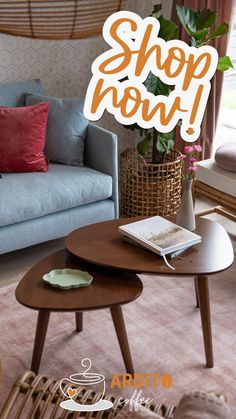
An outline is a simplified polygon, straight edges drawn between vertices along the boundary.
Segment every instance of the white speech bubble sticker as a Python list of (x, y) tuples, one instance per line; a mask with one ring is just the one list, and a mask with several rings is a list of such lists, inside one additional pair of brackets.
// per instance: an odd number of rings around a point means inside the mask
[[(174, 129), (180, 119), (181, 127), (180, 134), (184, 141), (191, 142), (196, 141), (200, 134), (201, 125), (211, 87), (210, 79), (214, 76), (218, 62), (218, 53), (214, 47), (206, 45), (198, 48), (192, 47), (180, 40), (165, 41), (158, 37), (160, 26), (159, 21), (153, 17), (142, 18), (135, 13), (128, 11), (121, 11), (111, 15), (106, 21), (103, 28), (103, 38), (112, 47), (96, 58), (92, 65), (92, 77), (86, 92), (84, 108), (84, 115), (91, 121), (100, 120), (105, 110), (112, 114), (119, 123), (126, 125), (137, 123), (142, 128), (154, 128), (160, 132), (167, 133)], [(170, 86), (172, 90), (169, 96), (159, 95), (155, 96), (147, 90), (143, 83), (150, 72), (157, 76), (166, 84)]]

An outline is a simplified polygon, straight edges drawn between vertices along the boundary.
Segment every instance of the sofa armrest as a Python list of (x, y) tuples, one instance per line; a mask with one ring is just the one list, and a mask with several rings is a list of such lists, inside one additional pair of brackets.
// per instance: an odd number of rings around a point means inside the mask
[(112, 198), (115, 204), (115, 215), (117, 219), (119, 215), (118, 181), (118, 140), (117, 135), (94, 124), (89, 123), (85, 143), (85, 149), (84, 160), (86, 165), (96, 170), (112, 176), (113, 180)]

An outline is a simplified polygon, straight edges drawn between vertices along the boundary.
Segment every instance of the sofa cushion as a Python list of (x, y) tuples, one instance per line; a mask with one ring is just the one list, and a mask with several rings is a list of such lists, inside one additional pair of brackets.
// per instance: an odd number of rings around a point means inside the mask
[(48, 165), (46, 157), (43, 151), (45, 146), (46, 126), (49, 107), (48, 103), (44, 102), (36, 105), (24, 107), (0, 107), (0, 172), (30, 172), (39, 171), (44, 172), (48, 170)]
[(48, 119), (46, 139), (46, 146), (45, 150), (46, 154), (52, 162), (55, 162), (70, 165), (83, 166), (84, 141), (88, 124), (88, 121), (82, 113), (83, 102), (79, 99), (61, 99), (44, 95), (26, 94), (26, 104), (31, 105), (46, 101), (50, 103), (50, 109)]
[(215, 154), (215, 160), (216, 162), (222, 169), (234, 172), (236, 172), (236, 140), (235, 142), (225, 143), (218, 147)]
[(112, 194), (112, 177), (87, 167), (78, 167), (55, 164), (49, 164), (49, 172), (41, 173), (22, 173), (18, 174), (12, 173), (3, 174), (0, 180), (0, 194), (1, 198), (0, 215), (0, 226), (4, 226), (36, 218), (42, 216), (82, 205), (109, 198)]
[(25, 106), (25, 92), (30, 92), (39, 94), (43, 94), (43, 88), (40, 80), (35, 79), (35, 80), (24, 81), (7, 83), (0, 83), (0, 106), (10, 106), (8, 107)]
[(236, 197), (236, 172), (227, 171), (219, 167), (216, 163), (214, 159), (207, 159), (197, 163), (198, 170), (196, 173), (196, 179), (206, 184), (219, 191), (223, 192), (232, 196), (232, 197)]

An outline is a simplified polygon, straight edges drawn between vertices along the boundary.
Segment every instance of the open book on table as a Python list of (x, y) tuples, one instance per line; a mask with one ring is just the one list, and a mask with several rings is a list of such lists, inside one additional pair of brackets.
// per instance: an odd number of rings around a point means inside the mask
[(155, 216), (146, 219), (124, 225), (119, 227), (119, 230), (122, 234), (138, 244), (154, 252), (163, 257), (179, 250), (188, 248), (202, 241), (200, 236), (173, 223), (159, 216)]

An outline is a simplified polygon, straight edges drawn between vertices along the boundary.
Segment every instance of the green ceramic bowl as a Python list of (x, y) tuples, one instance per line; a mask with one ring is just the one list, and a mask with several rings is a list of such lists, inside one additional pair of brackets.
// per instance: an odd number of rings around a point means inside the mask
[(93, 279), (93, 278), (88, 272), (74, 269), (55, 269), (45, 274), (42, 278), (46, 283), (52, 285), (50, 286), (66, 289), (76, 288), (88, 286), (90, 285)]

